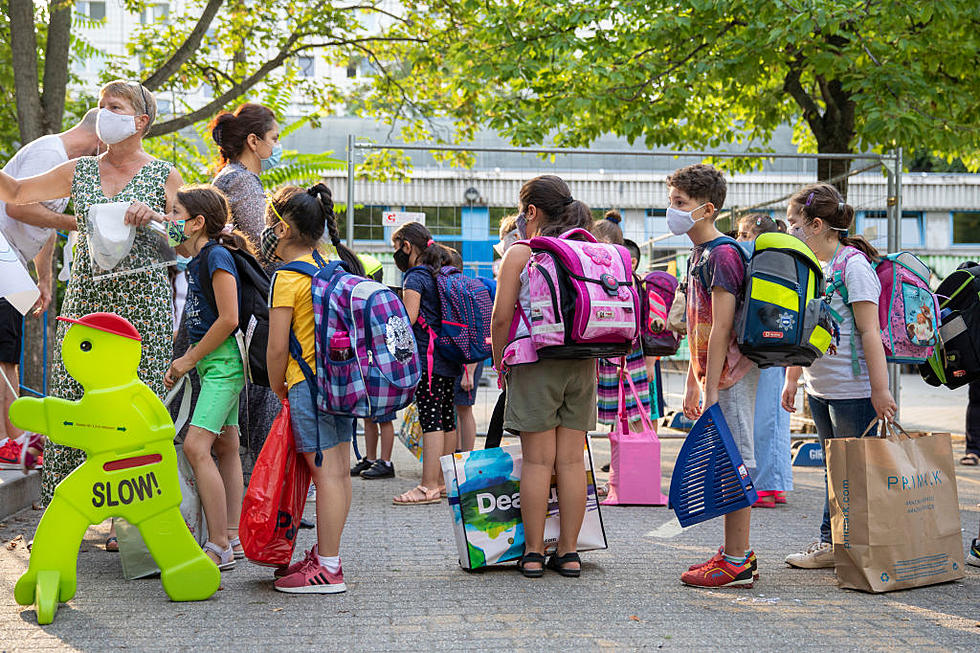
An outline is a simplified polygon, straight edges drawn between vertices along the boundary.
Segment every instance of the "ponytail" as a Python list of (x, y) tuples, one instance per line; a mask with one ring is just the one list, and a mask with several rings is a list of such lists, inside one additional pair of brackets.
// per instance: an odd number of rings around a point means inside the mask
[(880, 253), (864, 237), (859, 235), (851, 236), (846, 236), (842, 234), (839, 239), (842, 245), (852, 247), (859, 250), (869, 259), (873, 262), (881, 258)]
[(590, 230), (593, 221), (590, 209), (584, 202), (574, 199), (566, 183), (559, 177), (552, 175), (543, 175), (527, 181), (520, 189), (519, 200), (521, 209), (525, 210), (529, 205), (533, 205), (545, 215), (538, 229), (539, 236), (557, 236), (571, 229), (578, 228)]
[(359, 257), (341, 242), (339, 231), (333, 206), (331, 190), (324, 183), (319, 183), (307, 189), (306, 193), (317, 199), (322, 215), (327, 235), (339, 257), (345, 264), (351, 273), (360, 276), (364, 276), (364, 269)]

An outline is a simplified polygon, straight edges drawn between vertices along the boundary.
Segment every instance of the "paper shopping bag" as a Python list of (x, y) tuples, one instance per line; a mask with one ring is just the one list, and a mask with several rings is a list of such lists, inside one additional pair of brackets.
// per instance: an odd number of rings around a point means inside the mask
[(962, 578), (964, 563), (957, 489), (949, 434), (907, 434), (891, 427), (884, 429), (886, 437), (835, 438), (826, 441), (829, 497), (838, 586), (872, 592), (882, 592), (940, 583)]
[[(524, 533), (520, 507), (521, 446), (516, 444), (444, 456), (440, 459), (446, 484), (460, 564), (465, 569), (475, 569), (520, 558), (524, 551)], [(591, 455), (588, 446), (583, 450), (587, 481), (587, 501), (585, 518), (579, 533), (577, 551), (584, 551), (608, 548), (596, 494)], [(556, 549), (560, 526), (556, 483), (553, 477), (545, 526), (545, 550), (549, 553)]]
[[(643, 407), (630, 374), (625, 372), (625, 357), (620, 371), (619, 386), (619, 424), (609, 435), (611, 454), (609, 485), (609, 493), (601, 505), (667, 505), (667, 498), (661, 491), (661, 447), (655, 428)], [(643, 429), (639, 432), (632, 432), (627, 420), (625, 394), (623, 382), (625, 376), (640, 412)]]

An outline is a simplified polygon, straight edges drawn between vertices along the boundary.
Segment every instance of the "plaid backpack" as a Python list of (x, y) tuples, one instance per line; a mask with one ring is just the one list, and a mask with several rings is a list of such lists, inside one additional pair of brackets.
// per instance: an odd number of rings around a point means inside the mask
[(437, 329), (428, 324), (420, 311), (417, 324), (431, 333), (427, 355), (429, 363), (428, 368), (431, 372), (433, 347), (438, 349), (440, 354), (448, 360), (464, 364), (482, 361), (491, 356), (490, 325), (492, 302), (488, 288), (483, 282), (465, 275), (457, 268), (445, 265), (435, 276), (439, 293), (441, 319)]
[[(311, 277), (316, 353), (316, 375), (303, 360), (301, 346), (293, 333), (290, 337), (290, 353), (303, 371), (320, 411), (335, 415), (376, 419), (394, 412), (411, 403), (421, 373), (416, 344), (407, 313), (400, 299), (385, 285), (350, 273), (341, 261), (326, 262), (314, 251), (316, 266), (297, 260), (278, 269), (302, 273)], [(336, 334), (347, 334), (352, 355), (345, 360), (330, 359), (330, 343)]]

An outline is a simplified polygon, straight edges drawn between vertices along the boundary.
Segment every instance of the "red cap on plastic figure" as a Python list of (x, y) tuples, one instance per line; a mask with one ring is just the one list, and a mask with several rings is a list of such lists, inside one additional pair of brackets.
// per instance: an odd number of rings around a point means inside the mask
[(136, 340), (141, 342), (141, 336), (137, 329), (126, 319), (114, 313), (108, 312), (97, 312), (86, 315), (79, 319), (70, 318), (59, 316), (57, 320), (86, 326), (109, 333)]

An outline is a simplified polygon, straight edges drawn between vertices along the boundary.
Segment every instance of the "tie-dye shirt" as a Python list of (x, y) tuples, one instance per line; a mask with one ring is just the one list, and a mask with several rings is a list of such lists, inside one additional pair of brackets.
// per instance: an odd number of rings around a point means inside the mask
[[(688, 270), (687, 311), (688, 334), (691, 362), (695, 376), (703, 388), (707, 370), (708, 341), (713, 321), (711, 289), (718, 286), (736, 296), (736, 308), (742, 303), (745, 277), (745, 263), (735, 245), (723, 244), (712, 247), (705, 258), (705, 251), (710, 242), (694, 246), (691, 253)], [(753, 363), (742, 355), (737, 346), (733, 324), (728, 349), (719, 384), (719, 389), (725, 389), (735, 384), (748, 372)]]

